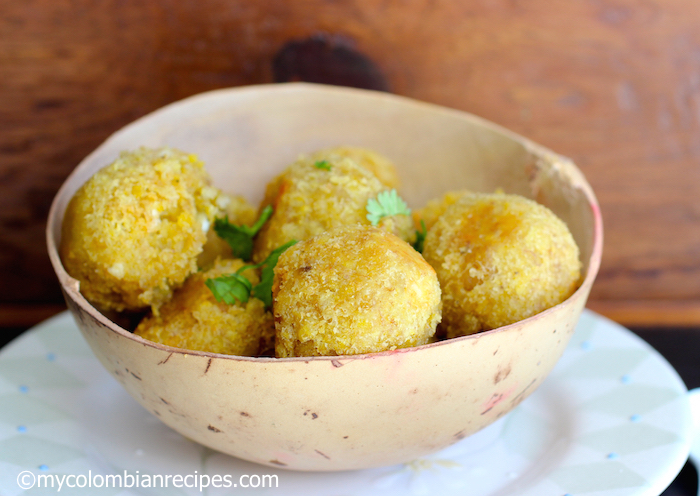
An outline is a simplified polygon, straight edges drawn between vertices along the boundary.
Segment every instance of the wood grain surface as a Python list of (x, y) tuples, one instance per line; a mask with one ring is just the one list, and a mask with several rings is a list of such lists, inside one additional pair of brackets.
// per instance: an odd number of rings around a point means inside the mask
[(395, 93), (468, 111), (498, 123), (574, 159), (592, 183), (603, 209), (606, 237), (602, 269), (592, 292), (591, 305), (623, 323), (641, 319), (648, 323), (672, 323), (679, 310), (694, 325), (700, 324), (700, 32), (700, 4), (695, 0), (576, 0), (571, 2), (500, 0), (464, 1), (304, 0), (170, 0), (136, 1), (0, 0), (0, 307), (16, 317), (25, 311), (31, 324), (31, 308), (49, 308), (61, 302), (61, 294), (46, 255), (43, 229), (51, 198), (72, 168), (107, 136), (134, 119), (165, 104), (199, 92), (228, 86), (272, 82), (274, 78), (323, 79), (338, 83), (338, 74), (305, 69), (273, 71), (274, 60), (288, 43), (323, 39), (331, 51), (359, 53), (348, 75), (366, 71), (353, 84), (374, 78)]

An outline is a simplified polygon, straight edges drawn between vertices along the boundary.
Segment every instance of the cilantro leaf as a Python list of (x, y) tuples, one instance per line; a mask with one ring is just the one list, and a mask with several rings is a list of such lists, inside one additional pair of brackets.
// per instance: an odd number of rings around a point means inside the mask
[(235, 273), (215, 278), (210, 278), (205, 281), (206, 286), (210, 289), (217, 301), (222, 301), (232, 306), (237, 300), (243, 303), (247, 302), (253, 287), (250, 281), (239, 273), (242, 271), (240, 270)]
[[(272, 306), (272, 288), (274, 277), (274, 269), (280, 256), (286, 249), (295, 244), (297, 240), (293, 240), (272, 251), (264, 261), (258, 264), (250, 264), (242, 266), (235, 273), (215, 278), (210, 278), (205, 281), (206, 286), (211, 290), (217, 300), (231, 305), (238, 301), (246, 303), (251, 295), (263, 301), (267, 309)], [(241, 274), (246, 270), (262, 267), (260, 282), (255, 286)]]
[(259, 217), (253, 226), (239, 225), (234, 225), (229, 222), (228, 217), (224, 218), (217, 218), (214, 223), (214, 229), (218, 236), (227, 242), (232, 250), (234, 257), (249, 260), (251, 257), (253, 249), (253, 238), (259, 231), (267, 220), (269, 219), (273, 212), (273, 208), (269, 205), (264, 208)]
[(421, 219), (421, 229), (416, 231), (416, 240), (413, 244), (414, 249), (420, 253), (424, 252), (423, 251), (425, 238), (427, 233), (427, 229), (425, 223), (423, 219)]
[(326, 160), (320, 160), (322, 161), (317, 161), (313, 164), (316, 168), (325, 170), (330, 171), (331, 167), (330, 163)]
[(368, 213), (366, 217), (370, 221), (373, 226), (376, 226), (382, 218), (397, 215), (410, 215), (411, 211), (402, 198), (401, 200), (395, 188), (387, 191), (383, 191), (378, 194), (376, 199), (373, 198), (368, 200), (366, 207)]
[(274, 277), (274, 269), (281, 254), (288, 248), (298, 242), (293, 240), (273, 250), (270, 254), (259, 266), (262, 267), (260, 283), (253, 288), (253, 295), (264, 302), (267, 308), (271, 307), (272, 303), (272, 288)]

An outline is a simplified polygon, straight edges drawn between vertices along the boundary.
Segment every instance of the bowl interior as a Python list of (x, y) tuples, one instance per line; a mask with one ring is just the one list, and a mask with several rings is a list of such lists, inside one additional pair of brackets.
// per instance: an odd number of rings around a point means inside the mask
[(242, 195), (255, 204), (261, 200), (266, 183), (299, 155), (325, 147), (343, 144), (368, 147), (384, 154), (396, 163), (402, 183), (400, 191), (411, 207), (418, 207), (450, 190), (466, 188), (476, 191), (491, 192), (498, 188), (532, 198), (549, 207), (567, 223), (580, 249), (584, 270), (588, 272), (593, 253), (602, 240), (597, 204), (590, 188), (581, 174), (568, 160), (502, 128), (472, 115), (383, 93), (298, 83), (214, 91), (193, 97), (160, 109), (117, 132), (78, 166), (57, 195), (49, 220), (49, 250), (57, 270), (63, 271), (54, 249), (59, 244), (62, 216), (68, 202), (78, 188), (96, 171), (112, 162), (120, 152), (140, 146), (170, 146), (200, 155), (216, 186), (227, 192)]

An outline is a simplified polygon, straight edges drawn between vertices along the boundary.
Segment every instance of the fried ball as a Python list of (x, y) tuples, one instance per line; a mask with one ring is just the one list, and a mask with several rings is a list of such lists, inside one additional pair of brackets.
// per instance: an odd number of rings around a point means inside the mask
[(442, 288), (443, 314), (441, 329), (450, 338), (504, 326), (526, 318), (564, 301), (575, 291), (579, 282), (581, 266), (578, 248), (566, 225), (547, 208), (535, 202), (516, 195), (471, 193), (465, 195), (445, 210), (428, 232), (424, 244), (423, 256), (435, 268)]
[(369, 149), (359, 147), (341, 146), (325, 149), (316, 152), (311, 155), (312, 161), (336, 161), (342, 158), (349, 158), (355, 161), (359, 165), (373, 173), (379, 179), (381, 183), (390, 188), (398, 188), (400, 180), (394, 164), (387, 158)]
[[(266, 196), (261, 208), (269, 204), (273, 206), (275, 212), (256, 237), (253, 260), (259, 262), (265, 259), (272, 250), (292, 240), (300, 241), (335, 227), (359, 224), (370, 225), (366, 208), (368, 200), (387, 190), (377, 178), (350, 158), (329, 158), (325, 167), (318, 167), (316, 161), (301, 158), (268, 185)], [(410, 216), (401, 214), (385, 217), (380, 220), (377, 227), (389, 231), (410, 242), (416, 239)]]
[(141, 148), (132, 152), (123, 152), (115, 162), (99, 171), (78, 190), (67, 208), (63, 223), (60, 253), (67, 272), (79, 281), (82, 295), (99, 307), (118, 311), (143, 309), (149, 306), (155, 309), (170, 298), (173, 290), (181, 285), (187, 276), (197, 270), (196, 259), (203, 247), (209, 225), (221, 211), (221, 193), (209, 185), (209, 178), (197, 156), (169, 148), (153, 149)]
[(276, 319), (276, 357), (336, 355), (354, 355), (416, 346), (428, 343), (434, 334), (441, 315), (440, 287), (435, 272), (411, 246), (393, 234), (373, 227), (353, 226), (328, 231), (289, 247), (280, 257), (276, 266), (273, 288), (273, 312)]
[[(202, 251), (197, 258), (197, 264), (199, 268), (205, 270), (211, 268), (217, 258), (233, 258), (232, 250), (227, 242), (218, 236), (214, 229), (207, 230), (207, 237)], [(232, 196), (222, 195), (227, 203), (221, 216), (226, 216), (230, 223), (237, 225), (245, 225), (250, 226), (254, 224), (257, 218), (256, 209), (248, 203), (246, 199), (241, 196)]]
[[(272, 314), (265, 310), (263, 302), (256, 298), (251, 297), (246, 303), (237, 302), (232, 305), (217, 301), (205, 282), (209, 278), (213, 278), (236, 272), (244, 263), (239, 259), (217, 260), (212, 269), (205, 272), (199, 272), (189, 277), (183, 286), (174, 293), (173, 298), (162, 306), (158, 316), (148, 316), (138, 326), (134, 333), (153, 342), (184, 349), (243, 356), (257, 356), (262, 349), (271, 347), (274, 336), (274, 325)], [(259, 282), (258, 276), (252, 268), (242, 273), (254, 285)]]

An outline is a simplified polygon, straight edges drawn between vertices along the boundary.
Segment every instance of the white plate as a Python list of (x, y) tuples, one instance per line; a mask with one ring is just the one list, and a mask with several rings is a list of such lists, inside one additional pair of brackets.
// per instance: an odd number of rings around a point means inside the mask
[[(403, 465), (361, 471), (328, 473), (297, 473), (260, 466), (223, 455), (189, 441), (162, 424), (135, 402), (94, 358), (68, 313), (63, 313), (30, 330), (0, 352), (0, 495), (57, 494), (60, 477), (66, 476), (60, 494), (167, 495), (196, 494), (213, 496), (227, 494), (348, 495), (397, 494), (573, 496), (657, 496), (677, 475), (688, 456), (691, 440), (692, 422), (686, 388), (673, 368), (652, 348), (628, 330), (586, 310), (563, 357), (544, 384), (510, 414), (480, 432), (440, 452)], [(122, 476), (122, 485), (132, 483), (132, 488), (66, 487), (88, 483), (103, 485), (108, 474)], [(234, 483), (274, 485), (274, 478), (258, 479), (255, 475), (277, 476), (277, 488), (244, 488)], [(53, 477), (55, 488), (42, 489), (36, 486), (41, 475)], [(204, 474), (221, 486), (231, 483), (231, 488), (196, 487), (198, 481), (207, 482)], [(25, 492), (18, 484), (18, 475), (24, 472), (22, 482), (36, 484)], [(156, 488), (134, 487), (138, 479), (140, 487), (151, 482)], [(168, 479), (166, 475), (180, 475), (184, 479)]]

